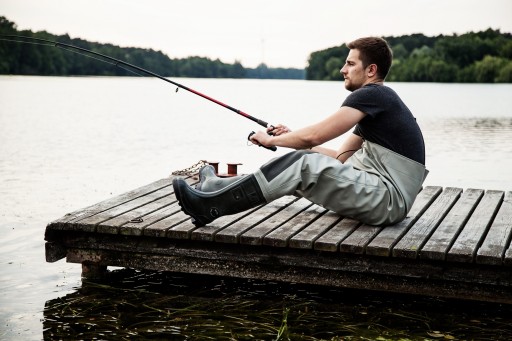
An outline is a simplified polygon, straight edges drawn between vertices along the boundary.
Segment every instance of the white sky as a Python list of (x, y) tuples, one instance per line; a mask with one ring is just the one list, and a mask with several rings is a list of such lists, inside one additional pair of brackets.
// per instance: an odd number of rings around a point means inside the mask
[(124, 46), (151, 48), (162, 51), (173, 59), (195, 55), (207, 57), (229, 63), (239, 60), (245, 67), (255, 67), (262, 62), (272, 67), (305, 67), (311, 52), (338, 45), (366, 35), (387, 36), (420, 33), (430, 36), (441, 34), (449, 35), (484, 30), (490, 27), (505, 32), (512, 32), (512, 0), (319, 0), (264, 0), (258, 1), (224, 0), (0, 0), (0, 15), (16, 23), (19, 29), (44, 30), (56, 34), (68, 33), (71, 37)]

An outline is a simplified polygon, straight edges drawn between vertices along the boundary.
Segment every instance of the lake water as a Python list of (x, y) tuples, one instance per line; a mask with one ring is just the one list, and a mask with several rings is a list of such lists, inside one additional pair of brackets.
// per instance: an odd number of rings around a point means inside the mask
[[(183, 90), (176, 93), (175, 88), (155, 78), (41, 77), (0, 76), (0, 316), (0, 339), (38, 340), (67, 337), (89, 339), (94, 337), (102, 339), (164, 336), (193, 339), (208, 336), (212, 338), (275, 339), (282, 330), (305, 339), (329, 339), (337, 335), (420, 339), (442, 337), (492, 339), (512, 337), (510, 307), (474, 303), (456, 303), (424, 298), (412, 299), (379, 294), (327, 290), (249, 281), (186, 278), (164, 274), (115, 271), (108, 284), (81, 283), (79, 264), (45, 263), (43, 232), (47, 223), (67, 213), (167, 176), (173, 171), (187, 167), (202, 159), (221, 161), (221, 172), (226, 162), (240, 162), (242, 173), (251, 172), (270, 158), (287, 152), (281, 148), (275, 153), (246, 143), (248, 132), (261, 128), (245, 118)], [(431, 171), (425, 184), (469, 188), (512, 190), (512, 85), (390, 83), (412, 110), (423, 130), (427, 148), (427, 168)], [(336, 110), (348, 94), (342, 83), (277, 80), (176, 79), (181, 83), (273, 124), (282, 123), (292, 128), (315, 122)], [(335, 147), (341, 140), (327, 144)]]

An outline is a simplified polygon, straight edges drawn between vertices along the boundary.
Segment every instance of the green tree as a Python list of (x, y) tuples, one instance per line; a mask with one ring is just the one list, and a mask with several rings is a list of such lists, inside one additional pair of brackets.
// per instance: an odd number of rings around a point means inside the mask
[(395, 60), (399, 60), (407, 58), (409, 54), (409, 52), (402, 43), (401, 43), (392, 47), (393, 55), (393, 59)]
[(345, 61), (348, 55), (349, 50), (344, 43), (343, 45), (312, 53), (309, 58), (309, 64), (306, 70), (306, 79), (311, 80), (332, 80), (331, 76), (335, 75), (335, 70), (331, 68), (337, 66), (331, 61), (329, 67), (325, 64), (332, 58), (337, 58)]
[[(510, 78), (509, 63), (512, 59), (512, 35), (508, 33), (502, 33), (498, 30), (489, 29), (481, 32), (472, 32), (461, 35), (427, 37), (421, 34), (385, 38), (393, 49), (394, 59), (387, 81), (420, 82), (507, 82)], [(339, 58), (345, 59), (348, 52), (346, 48), (342, 51), (338, 48), (330, 48), (311, 53), (307, 70), (307, 79), (330, 80), (339, 79), (339, 64), (335, 61)]]
[(485, 56), (482, 60), (475, 63), (475, 73), (476, 81), (480, 83), (493, 83), (497, 80), (501, 70), (508, 64), (507, 60), (502, 58), (491, 56)]
[(346, 61), (342, 59), (337, 57), (332, 57), (327, 60), (325, 64), (325, 68), (329, 78), (327, 79), (332, 80), (339, 80), (343, 79), (343, 76), (342, 76), (340, 71), (343, 66), (345, 62)]
[(512, 60), (508, 60), (505, 65), (502, 66), (495, 81), (501, 83), (512, 83)]

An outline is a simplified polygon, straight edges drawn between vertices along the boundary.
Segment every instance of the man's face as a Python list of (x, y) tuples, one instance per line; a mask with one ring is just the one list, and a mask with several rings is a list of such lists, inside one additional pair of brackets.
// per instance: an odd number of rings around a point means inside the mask
[(365, 84), (368, 79), (366, 72), (366, 68), (363, 67), (363, 63), (359, 57), (361, 53), (356, 49), (351, 49), (346, 60), (346, 63), (340, 71), (344, 78), (345, 82), (345, 88), (350, 91), (356, 90), (360, 88)]

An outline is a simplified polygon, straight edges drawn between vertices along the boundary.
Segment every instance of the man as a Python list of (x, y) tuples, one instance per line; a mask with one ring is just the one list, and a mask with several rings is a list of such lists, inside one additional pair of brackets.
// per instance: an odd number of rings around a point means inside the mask
[[(237, 213), (274, 200), (285, 195), (298, 195), (342, 215), (373, 225), (387, 225), (396, 223), (405, 218), (413, 203), (426, 175), (424, 142), (421, 131), (410, 111), (395, 92), (383, 84), (392, 63), (392, 53), (386, 41), (380, 38), (369, 37), (356, 40), (348, 44), (350, 50), (344, 66), (340, 71), (344, 78), (345, 88), (352, 92), (346, 99), (339, 110), (318, 123), (293, 131), (282, 125), (253, 134), (250, 139), (256, 144), (292, 148), (297, 150), (270, 161), (253, 174), (233, 179), (221, 179), (216, 177), (211, 166), (200, 170), (200, 185), (195, 190), (182, 179), (174, 179), (173, 184), (176, 196), (184, 212), (191, 216), (196, 226), (204, 226), (220, 216)], [(321, 144), (349, 132), (353, 128), (338, 150), (324, 148)], [(267, 134), (272, 129), (273, 135)]]

